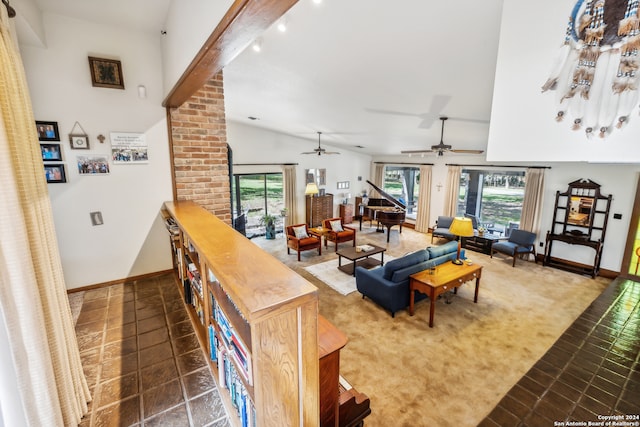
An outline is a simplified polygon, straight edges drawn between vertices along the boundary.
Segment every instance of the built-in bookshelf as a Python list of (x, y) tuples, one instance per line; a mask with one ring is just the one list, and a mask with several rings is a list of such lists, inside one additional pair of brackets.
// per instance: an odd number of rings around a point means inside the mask
[(319, 426), (318, 294), (314, 286), (215, 216), (193, 202), (165, 202), (163, 212), (170, 234), (176, 277), (181, 281), (180, 289), (200, 343), (208, 358), (228, 412), (236, 415), (230, 420), (234, 426)]

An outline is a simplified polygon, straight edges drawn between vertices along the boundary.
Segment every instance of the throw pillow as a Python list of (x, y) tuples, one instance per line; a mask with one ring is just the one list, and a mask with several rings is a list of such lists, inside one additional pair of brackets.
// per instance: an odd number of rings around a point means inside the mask
[(342, 228), (341, 220), (332, 220), (334, 221), (330, 221), (331, 229), (336, 232), (340, 232), (344, 231), (343, 226)]
[(305, 226), (303, 225), (304, 226), (299, 226), (293, 227), (293, 230), (296, 238), (299, 239), (307, 238), (309, 237)]

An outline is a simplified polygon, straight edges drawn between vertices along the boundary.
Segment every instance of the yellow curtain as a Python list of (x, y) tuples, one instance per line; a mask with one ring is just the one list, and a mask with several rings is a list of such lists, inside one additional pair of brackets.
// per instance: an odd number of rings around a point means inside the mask
[[(2, 352), (10, 355), (18, 396), (13, 398), (21, 404), (21, 409), (12, 408), (24, 417), (20, 425), (39, 426), (76, 426), (87, 411), (87, 403), (91, 398), (83, 372), (63, 275), (36, 129), (22, 62), (15, 43), (5, 8), (0, 6), (0, 180), (2, 187), (0, 194), (0, 307), (7, 346)], [(7, 402), (0, 402), (4, 414)]]
[(457, 205), (459, 194), (460, 180), (462, 168), (461, 166), (452, 166), (448, 166), (448, 170), (445, 199), (444, 216), (455, 216), (457, 212)]
[(420, 165), (420, 185), (416, 221), (415, 226), (415, 230), (424, 233), (428, 232), (430, 216), (431, 187), (432, 175), (432, 167), (429, 165)]
[(284, 205), (287, 210), (287, 216), (284, 220), (285, 225), (298, 224), (297, 201), (296, 193), (297, 189), (296, 182), (296, 165), (282, 165), (283, 181)]

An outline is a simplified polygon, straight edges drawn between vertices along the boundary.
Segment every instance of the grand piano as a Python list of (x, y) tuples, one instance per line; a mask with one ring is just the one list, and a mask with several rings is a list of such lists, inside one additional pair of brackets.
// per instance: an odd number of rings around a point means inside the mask
[(358, 206), (358, 211), (360, 230), (362, 229), (362, 222), (368, 220), (377, 222), (377, 232), (384, 232), (384, 227), (387, 227), (387, 242), (389, 242), (390, 234), (390, 229), (395, 225), (399, 225), (399, 230), (400, 234), (406, 217), (406, 205), (384, 191), (368, 180), (366, 182), (372, 186), (383, 198), (368, 198), (367, 204)]

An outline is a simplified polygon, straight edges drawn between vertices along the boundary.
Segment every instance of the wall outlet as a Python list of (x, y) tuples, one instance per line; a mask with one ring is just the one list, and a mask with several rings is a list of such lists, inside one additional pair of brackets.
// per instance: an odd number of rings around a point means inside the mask
[(543, 242), (539, 242), (539, 246), (542, 247), (544, 247), (544, 243)]
[(103, 225), (103, 220), (102, 215), (100, 211), (95, 211), (97, 212), (90, 212), (91, 221), (93, 226)]

